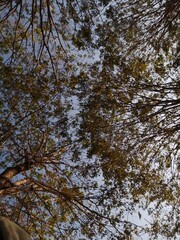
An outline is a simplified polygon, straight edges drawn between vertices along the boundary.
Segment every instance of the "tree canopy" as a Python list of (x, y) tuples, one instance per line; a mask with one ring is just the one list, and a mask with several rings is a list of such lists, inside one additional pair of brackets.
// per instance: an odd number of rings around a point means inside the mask
[[(152, 239), (177, 239), (179, 232), (178, 218), (179, 210), (179, 161), (180, 103), (179, 54), (180, 44), (179, 40), (180, 4), (179, 0), (147, 0), (139, 1), (119, 0), (115, 1), (101, 0), (86, 1), (82, 0), (72, 1), (30, 0), (5, 0), (0, 3), (0, 202), (0, 214), (8, 217), (22, 226), (36, 239), (137, 239), (147, 235)], [(145, 213), (151, 218), (146, 220)]]

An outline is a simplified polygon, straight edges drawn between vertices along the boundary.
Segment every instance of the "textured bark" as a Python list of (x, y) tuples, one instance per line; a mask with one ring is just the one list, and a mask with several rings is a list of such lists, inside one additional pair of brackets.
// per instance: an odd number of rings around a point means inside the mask
[(19, 188), (25, 184), (29, 183), (30, 181), (30, 179), (22, 179), (15, 182), (12, 182), (11, 179), (15, 176), (28, 170), (35, 164), (33, 163), (26, 163), (25, 161), (25, 163), (17, 165), (18, 166), (10, 167), (6, 168), (0, 175), (0, 195), (8, 194), (12, 194), (18, 192), (19, 192)]

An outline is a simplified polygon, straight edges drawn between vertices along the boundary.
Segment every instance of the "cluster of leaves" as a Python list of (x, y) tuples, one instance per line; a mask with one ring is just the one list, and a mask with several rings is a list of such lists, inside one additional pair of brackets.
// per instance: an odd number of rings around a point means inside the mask
[[(156, 218), (160, 212), (164, 216), (166, 207), (178, 204), (178, 196), (179, 188), (178, 184), (179, 174), (179, 119), (180, 101), (179, 96), (180, 92), (179, 77), (179, 31), (178, 27), (179, 19), (179, 1), (170, 1), (166, 2), (156, 1), (137, 1), (133, 4), (128, 1), (110, 5), (106, 12), (107, 20), (97, 26), (96, 30), (98, 37), (98, 46), (100, 50), (100, 58), (86, 73), (86, 83), (82, 85), (82, 91), (86, 90), (82, 99), (82, 123), (79, 135), (84, 135), (85, 148), (88, 146), (88, 156), (98, 156), (98, 163), (108, 184), (120, 189), (126, 195), (132, 196), (133, 201), (142, 204), (141, 200), (142, 195), (146, 206), (153, 202), (153, 208)], [(174, 207), (170, 216), (177, 220), (170, 225), (159, 217), (155, 240), (159, 233), (169, 238), (175, 237), (178, 231), (178, 209)]]
[[(26, 0), (15, 1), (5, 0), (0, 3), (0, 117), (0, 198), (1, 202), (0, 213), (21, 224), (36, 239), (74, 239), (104, 239), (127, 239), (147, 232), (155, 240), (160, 236), (174, 239), (178, 234), (178, 197), (179, 193), (178, 176), (180, 114), (179, 47), (179, 15), (180, 5), (178, 0), (120, 1), (95, 0), (91, 1), (80, 0), (76, 1)], [(128, 213), (133, 214), (138, 209), (148, 209), (152, 222), (143, 227), (127, 219)], [(95, 59), (88, 59), (89, 54), (95, 54)], [(144, 216), (139, 211), (139, 219)]]

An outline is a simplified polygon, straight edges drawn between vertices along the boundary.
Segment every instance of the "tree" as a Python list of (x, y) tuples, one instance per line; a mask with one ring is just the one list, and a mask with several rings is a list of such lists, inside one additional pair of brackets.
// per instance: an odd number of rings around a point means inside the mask
[[(1, 6), (1, 22), (0, 49), (1, 53), (0, 112), (0, 131), (1, 159), (0, 187), (1, 211), (15, 221), (24, 223), (25, 229), (29, 230), (35, 238), (44, 239), (51, 237), (65, 239), (86, 237), (90, 240), (94, 237), (114, 239), (126, 239), (147, 231), (156, 240), (159, 234), (169, 238), (176, 236), (178, 231), (177, 218), (178, 204), (177, 163), (179, 151), (178, 139), (179, 119), (178, 41), (179, 1), (137, 1), (131, 5), (132, 1), (93, 1), (89, 3), (85, 1), (41, 1), (2, 1)], [(148, 209), (155, 221), (143, 228), (126, 219), (126, 213), (136, 212), (138, 206)], [(96, 53), (99, 60), (88, 61), (88, 53)], [(165, 217), (164, 208), (167, 212)], [(74, 112), (75, 104), (77, 108)]]
[[(82, 84), (82, 92), (86, 91), (81, 101), (84, 106), (82, 114), (83, 121), (80, 134), (85, 131), (84, 139), (85, 145), (88, 146), (89, 156), (97, 155), (102, 160), (100, 164), (106, 179), (110, 182), (114, 181), (114, 186), (121, 186), (125, 180), (124, 188), (130, 190), (134, 200), (143, 205), (145, 201), (149, 208), (152, 203), (154, 209), (149, 211), (155, 216), (153, 230), (157, 239), (159, 233), (169, 238), (175, 237), (177, 229), (177, 219), (178, 211), (176, 207), (179, 189), (178, 184), (179, 175), (178, 171), (179, 147), (179, 109), (180, 105), (179, 98), (179, 31), (177, 27), (179, 22), (179, 1), (137, 1), (133, 4), (128, 1), (110, 5), (106, 12), (107, 21), (97, 27), (98, 43), (100, 51), (100, 60), (96, 62), (86, 74), (88, 75), (86, 84)], [(168, 225), (166, 221), (160, 217), (175, 218), (175, 223), (172, 219), (172, 225)], [(165, 205), (173, 212), (165, 213)], [(143, 201), (139, 200), (142, 193), (144, 196)]]

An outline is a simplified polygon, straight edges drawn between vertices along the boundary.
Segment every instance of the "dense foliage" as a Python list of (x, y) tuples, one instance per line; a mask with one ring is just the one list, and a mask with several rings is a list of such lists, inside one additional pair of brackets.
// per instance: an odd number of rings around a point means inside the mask
[(0, 3), (0, 162), (0, 214), (5, 215), (25, 228), (36, 239), (135, 239), (148, 236), (152, 239), (176, 239), (178, 235), (179, 193), (179, 146), (180, 114), (179, 43), (180, 4), (178, 0), (166, 0), (118, 1), (97, 0), (89, 1), (79, 0), (75, 1), (27, 0), (5, 0)]

